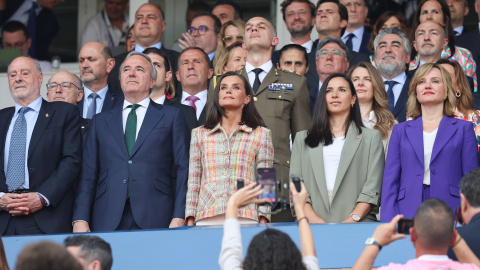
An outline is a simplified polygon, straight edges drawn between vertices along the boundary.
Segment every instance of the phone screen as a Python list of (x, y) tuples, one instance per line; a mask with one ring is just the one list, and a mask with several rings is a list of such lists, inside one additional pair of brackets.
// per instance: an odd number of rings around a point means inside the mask
[(401, 218), (403, 219), (400, 219), (397, 225), (397, 232), (400, 233), (405, 234), (409, 234), (409, 230), (412, 226), (413, 228), (414, 223), (413, 219), (405, 218)]
[(259, 195), (259, 199), (263, 198), (267, 198), (269, 203), (275, 203), (276, 201), (276, 172), (274, 168), (259, 168), (257, 171), (257, 181), (260, 186), (261, 184), (261, 186), (263, 190), (263, 194)]

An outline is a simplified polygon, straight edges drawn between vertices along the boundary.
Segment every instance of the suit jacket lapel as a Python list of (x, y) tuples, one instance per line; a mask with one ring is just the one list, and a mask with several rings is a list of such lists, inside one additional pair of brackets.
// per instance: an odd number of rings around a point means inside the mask
[(399, 97), (393, 110), (393, 114), (396, 118), (398, 115), (403, 109), (406, 105), (408, 98), (409, 85), (410, 85), (411, 78), (412, 77), (407, 75), (405, 82)]
[(407, 137), (415, 152), (420, 163), (424, 168), (424, 158), (423, 135), (423, 130), (422, 117), (418, 117), (417, 119), (409, 121), (407, 121), (407, 126), (405, 130)]
[(14, 107), (8, 109), (8, 112), (5, 113), (5, 119), (4, 117), (0, 123), (0, 147), (1, 151), (0, 152), (2, 153), (0, 156), (0, 167), (3, 172), (4, 168), (4, 153), (6, 137), (11, 120), (15, 112), (15, 111)]
[(310, 158), (312, 165), (313, 170), (317, 185), (319, 189), (323, 202), (329, 212), (330, 210), (330, 205), (328, 197), (328, 193), (326, 183), (324, 166), (323, 153), (323, 143), (320, 143), (318, 147), (312, 148), (308, 148), (309, 150)]
[(333, 193), (332, 198), (334, 198), (337, 191), (356, 152), (359, 146), (359, 145), (363, 138), (362, 134), (358, 134), (357, 129), (354, 123), (351, 123), (347, 132), (344, 145), (341, 152), (341, 156), (336, 176)]
[(109, 128), (112, 136), (117, 143), (119, 147), (123, 153), (127, 158), (129, 157), (126, 146), (124, 133), (122, 116), (123, 108), (122, 106), (119, 107), (114, 109), (110, 111), (106, 121)]
[(457, 130), (456, 122), (457, 124), (458, 120), (457, 119), (444, 116), (441, 121), (438, 128), (437, 133), (432, 151), (431, 161), (429, 162), (432, 162), (441, 150), (447, 143), (450, 139), (456, 132)]
[(50, 106), (48, 102), (42, 99), (42, 103), (38, 116), (36, 123), (34, 127), (30, 141), (28, 152), (28, 157), (29, 159), (38, 144), (41, 137), (50, 120), (53, 116), (55, 112), (55, 110)]
[(80, 115), (82, 118), (83, 116), (83, 112), (84, 102), (85, 96), (83, 96), (81, 100), (77, 105), (79, 109)]
[(149, 105), (140, 129), (137, 136), (133, 150), (131, 156), (134, 156), (137, 151), (151, 132), (158, 122), (162, 119), (164, 114), (162, 110), (162, 105), (158, 105), (151, 100)]

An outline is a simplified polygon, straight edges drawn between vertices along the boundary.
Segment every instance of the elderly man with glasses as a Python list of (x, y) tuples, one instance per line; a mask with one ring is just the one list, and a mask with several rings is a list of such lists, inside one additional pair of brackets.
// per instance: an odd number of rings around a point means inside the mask
[[(84, 95), (83, 84), (80, 78), (76, 75), (67, 71), (58, 71), (52, 76), (46, 85), (47, 89), (47, 100), (50, 102), (61, 101), (69, 103), (77, 106), (82, 99)], [(91, 119), (80, 118), (80, 126), (82, 134), (83, 145), (85, 144), (86, 136)]]

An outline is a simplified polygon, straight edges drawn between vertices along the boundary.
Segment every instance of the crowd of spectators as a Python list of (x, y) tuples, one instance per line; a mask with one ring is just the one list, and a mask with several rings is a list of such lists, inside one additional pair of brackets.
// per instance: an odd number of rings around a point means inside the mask
[[(31, 29), (30, 16), (51, 12), (42, 1), (27, 0), (14, 6), (28, 15), (1, 19), (3, 47), (21, 49), (22, 55), (14, 59), (8, 67), (8, 83), (16, 106), (0, 110), (0, 231), (2, 235), (15, 235), (148, 229), (225, 224), (225, 234), (220, 262), (222, 268), (254, 269), (258, 259), (250, 255), (262, 248), (253, 240), (245, 261), (238, 255), (239, 223), (299, 222), (303, 256), (290, 246), (295, 261), (309, 269), (319, 268), (308, 223), (346, 223), (382, 221), (354, 268), (370, 267), (382, 246), (405, 236), (393, 232), (399, 217), (414, 218), (415, 225), (410, 232), (419, 257), (405, 266), (412, 269), (439, 259), (438, 267), (454, 267), (458, 264), (446, 259), (449, 244), (460, 262), (480, 264), (468, 247), (478, 256), (478, 246), (472, 232), (478, 218), (479, 147), (480, 143), (477, 95), (477, 48), (468, 43), (456, 44), (457, 37), (478, 35), (478, 28), (468, 32), (461, 26), (468, 2), (448, 0), (422, 0), (412, 13), (413, 27), (401, 13), (386, 11), (375, 21), (368, 21), (369, 5), (363, 0), (319, 0), (316, 5), (307, 0), (285, 0), (279, 6), (292, 43), (280, 48), (276, 30), (270, 21), (262, 17), (244, 18), (239, 4), (228, 0), (217, 1), (211, 10), (195, 2), (188, 10), (189, 25), (178, 41), (179, 51), (165, 48), (161, 38), (167, 26), (162, 8), (147, 2), (136, 11), (134, 26), (128, 27), (127, 0), (106, 0), (104, 10), (88, 22), (78, 57), (80, 76), (62, 70), (54, 74), (47, 83), (47, 101), (40, 96), (40, 88), (48, 63), (41, 63), (41, 23)], [(65, 246), (84, 266), (111, 265), (103, 251), (90, 251), (89, 240), (111, 253), (110, 247), (103, 240), (78, 238), (66, 239)], [(266, 205), (264, 200), (255, 198), (263, 192), (256, 184), (258, 168), (272, 168), (276, 171), (276, 204)], [(26, 248), (18, 262), (28, 262), (41, 252), (60, 254), (56, 245), (40, 243)], [(465, 227), (458, 233), (453, 228), (453, 211), (458, 208)], [(14, 8), (11, 0), (0, 1), (1, 14)], [(301, 191), (293, 190), (290, 178), (301, 178)], [(320, 39), (311, 41), (310, 34), (315, 28)], [(261, 237), (276, 237), (277, 232), (267, 231)], [(61, 261), (66, 264), (72, 260), (66, 255)]]

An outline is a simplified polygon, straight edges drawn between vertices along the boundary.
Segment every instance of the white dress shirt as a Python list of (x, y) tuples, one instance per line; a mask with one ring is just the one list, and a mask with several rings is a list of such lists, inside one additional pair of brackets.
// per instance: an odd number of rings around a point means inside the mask
[[(260, 66), (259, 69), (260, 67), (263, 71), (259, 74), (260, 83), (263, 82), (264, 79), (269, 71), (272, 69), (273, 65), (272, 61), (270, 60)], [(253, 69), (256, 69), (250, 63), (246, 62), (245, 67), (248, 77), (250, 84), (253, 88), (253, 86), (255, 79), (255, 72), (253, 72)]]
[(83, 32), (82, 37), (82, 46), (88, 42), (95, 41), (102, 43), (109, 47), (114, 47), (119, 46), (121, 42), (125, 43), (126, 39), (126, 35), (128, 31), (129, 27), (129, 19), (128, 14), (124, 14), (124, 19), (121, 30), (112, 24), (104, 8), (104, 10), (92, 17), (88, 22)]
[[(205, 90), (201, 91), (195, 95), (195, 96), (199, 98), (200, 99), (195, 102), (196, 110), (196, 114), (197, 120), (198, 120), (206, 104), (207, 100), (207, 97), (208, 93), (206, 88)], [(189, 106), (190, 102), (191, 101), (185, 100), (191, 95), (184, 91), (182, 91), (182, 95), (181, 104), (183, 104)]]
[(159, 98), (155, 100), (153, 101), (158, 104), (162, 104), (163, 106), (166, 96), (167, 95), (164, 95)]
[(458, 36), (462, 34), (464, 29), (464, 27), (462, 24), (461, 26), (454, 28), (454, 32), (455, 32), (459, 33), (455, 35)]
[[(364, 27), (363, 26), (353, 31), (354, 36), (352, 39), (352, 50), (356, 52), (359, 52), (361, 43), (362, 41), (364, 31)], [(347, 31), (345, 31), (343, 36), (341, 38), (345, 45), (348, 39), (348, 35), (351, 34)]]
[[(313, 47), (313, 42), (314, 41), (310, 40), (309, 41), (303, 44), (300, 45), (305, 48), (307, 52), (308, 53), (309, 53), (315, 48), (311, 48)], [(290, 44), (294, 44), (291, 40), (290, 43)]]
[[(393, 86), (393, 92), (395, 96), (394, 105), (396, 105), (396, 103), (400, 95), (404, 85), (407, 77), (405, 72), (402, 72), (402, 73), (393, 79), (392, 80), (392, 81), (396, 81), (398, 83)], [(388, 91), (388, 86), (385, 86), (385, 90)], [(384, 82), (388, 80), (384, 78), (383, 79), (383, 75), (382, 78)]]
[[(93, 101), (93, 100), (89, 95), (94, 92), (84, 86), (83, 90), (84, 92), (83, 114), (81, 117), (86, 118), (89, 106)], [(108, 85), (102, 89), (97, 92), (98, 96), (99, 96), (96, 101), (96, 114), (100, 113), (102, 111), (103, 105), (107, 91), (108, 91)]]
[[(135, 140), (138, 136), (138, 134), (143, 122), (148, 107), (150, 103), (150, 97), (148, 97), (138, 103), (137, 104), (141, 105), (135, 110), (137, 117), (137, 124)], [(125, 133), (125, 129), (128, 116), (131, 110), (131, 108), (126, 107), (133, 104), (129, 102), (125, 99), (124, 101), (122, 115), (123, 128), (123, 132)]]
[(423, 184), (426, 185), (430, 185), (430, 163), (434, 144), (438, 129), (437, 127), (437, 129), (430, 133), (423, 131), (423, 135), (424, 155), (424, 166), (425, 172), (424, 170)]

